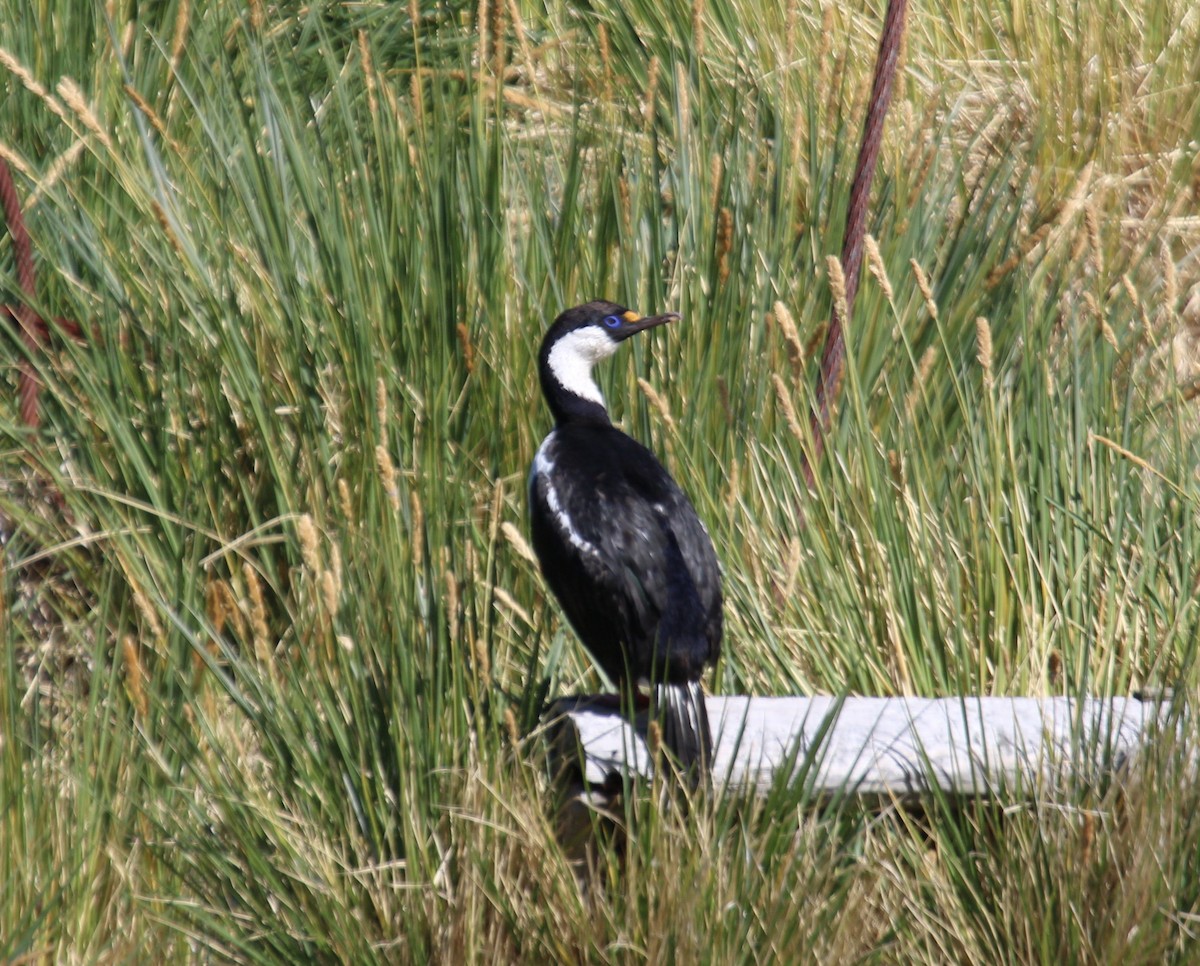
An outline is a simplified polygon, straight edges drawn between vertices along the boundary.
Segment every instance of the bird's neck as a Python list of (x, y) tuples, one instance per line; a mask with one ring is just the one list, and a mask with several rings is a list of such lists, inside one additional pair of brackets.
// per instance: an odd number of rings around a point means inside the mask
[(611, 424), (603, 396), (592, 374), (594, 361), (571, 346), (560, 342), (551, 347), (540, 359), (539, 372), (543, 393), (558, 426), (575, 423)]
[(596, 397), (582, 395), (574, 391), (566, 389), (552, 380), (543, 380), (543, 391), (557, 426), (588, 423), (593, 424), (611, 425), (611, 421), (602, 399), (597, 391)]

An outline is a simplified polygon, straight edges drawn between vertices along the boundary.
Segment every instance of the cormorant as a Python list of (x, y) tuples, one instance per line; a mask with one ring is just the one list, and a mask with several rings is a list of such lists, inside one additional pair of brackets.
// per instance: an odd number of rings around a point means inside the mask
[(711, 766), (712, 742), (700, 679), (704, 669), (719, 657), (723, 628), (721, 574), (710, 537), (685, 494), (650, 450), (613, 426), (592, 372), (594, 364), (612, 355), (626, 337), (680, 317), (674, 312), (645, 318), (608, 301), (594, 301), (562, 312), (545, 335), (539, 354), (539, 377), (556, 424), (536, 453), (528, 479), (532, 541), (544, 575), (579, 638), (604, 672), (622, 687), (651, 684), (653, 711), (662, 721), (663, 739), (694, 787)]

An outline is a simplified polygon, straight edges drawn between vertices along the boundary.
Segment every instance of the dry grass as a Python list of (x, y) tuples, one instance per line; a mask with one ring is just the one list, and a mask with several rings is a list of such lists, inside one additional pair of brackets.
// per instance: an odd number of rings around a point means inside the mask
[[(810, 386), (837, 285), (835, 252), (878, 27), (875, 16), (829, 5), (706, 3), (532, 10), (489, 2), (465, 12), (335, 4), (309, 10), (172, 3), (98, 32), (91, 14), (57, 6), (53, 45), (26, 11), (0, 11), (3, 152), (23, 179), (49, 310), (95, 326), (89, 345), (57, 344), (41, 365), (46, 413), (39, 437), (5, 420), (0, 720), (0, 958), (90, 962), (140, 958), (270, 962), (349, 961), (1154, 962), (1195, 958), (1198, 887), (1191, 774), (1170, 740), (1125, 774), (987, 802), (812, 802), (796, 789), (699, 808), (684, 821), (640, 789), (621, 804), (626, 835), (601, 847), (585, 893), (557, 837), (537, 729), (547, 699), (599, 685), (540, 581), (524, 536), (524, 472), (545, 426), (532, 359), (543, 324), (565, 305), (599, 295), (686, 317), (605, 370), (605, 392), (623, 426), (661, 452), (709, 525), (725, 569), (728, 650), (710, 683), (719, 692), (1106, 693), (1167, 684), (1194, 694), (1200, 357), (1197, 15), (1181, 1), (1138, 12), (1107, 3), (1046, 19), (1013, 4), (914, 11), (881, 164), (865, 277), (848, 328), (848, 372), (829, 450), (811, 492), (800, 477)], [(11, 338), (3, 348), (10, 373), (24, 350)]]

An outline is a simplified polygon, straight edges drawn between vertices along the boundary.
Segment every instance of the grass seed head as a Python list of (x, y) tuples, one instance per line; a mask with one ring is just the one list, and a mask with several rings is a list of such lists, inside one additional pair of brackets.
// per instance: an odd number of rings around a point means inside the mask
[(1102, 274), (1104, 261), (1099, 224), (1099, 217), (1095, 205), (1089, 201), (1085, 207), (1085, 224), (1093, 270), (1099, 278)]
[[(410, 96), (414, 118), (414, 122), (417, 127), (422, 127), (424, 123), (424, 97), (422, 79), (419, 71), (413, 71), (410, 80)], [(410, 156), (415, 162), (417, 157), (415, 153), (415, 145), (411, 145), (410, 150)]]
[(1178, 283), (1176, 265), (1168, 241), (1164, 240), (1161, 247), (1161, 258), (1163, 274), (1163, 308), (1168, 313), (1174, 313), (1178, 299)]
[(923, 395), (936, 358), (936, 348), (931, 345), (926, 348), (919, 361), (914, 376), (913, 382), (906, 396), (905, 403), (905, 412), (910, 420), (913, 415), (917, 404)]
[(400, 507), (400, 499), (395, 468), (388, 450), (384, 445), (377, 445), (375, 449), (376, 462), (384, 492), (387, 496), (393, 513), (399, 512)]
[(170, 136), (163, 121), (152, 107), (132, 85), (127, 83), (122, 86), (126, 94), (151, 125), (162, 140), (170, 146), (174, 152), (179, 153), (182, 149)]
[(918, 287), (924, 300), (927, 312), (934, 321), (938, 320), (938, 308), (932, 290), (929, 278), (919, 263), (914, 259), (910, 259), (910, 266)]
[(218, 635), (223, 632), (229, 615), (224, 594), (222, 592), (222, 581), (212, 580), (205, 585), (205, 593), (206, 615), (213, 632)]
[(373, 65), (368, 35), (366, 31), (360, 29), (357, 34), (357, 38), (364, 80), (365, 80), (369, 112), (374, 119), (378, 116), (378, 104), (376, 91), (377, 81)]
[(523, 623), (528, 627), (533, 627), (533, 619), (527, 610), (506, 590), (499, 586), (494, 586), (493, 591), (496, 601), (518, 618)]
[(452, 644), (458, 640), (460, 627), (459, 620), (460, 600), (459, 585), (456, 574), (448, 568), (444, 573), (446, 588), (446, 608), (449, 640)]
[(720, 153), (713, 152), (710, 157), (710, 181), (712, 193), (710, 204), (714, 211), (718, 209), (720, 203), (723, 181), (724, 162)]
[(659, 758), (660, 752), (663, 747), (663, 736), (661, 724), (656, 720), (651, 719), (648, 723), (647, 728), (646, 741), (648, 749), (652, 758), (657, 761)]
[(153, 606), (139, 585), (131, 580), (130, 584), (135, 607), (141, 615), (156, 644), (160, 644), (165, 641), (166, 636), (165, 631)]
[(802, 373), (805, 357), (805, 350), (801, 340), (793, 317), (786, 305), (781, 301), (775, 301), (773, 309), (774, 317), (784, 338), (793, 377), (798, 379)]
[(883, 291), (886, 299), (891, 302), (895, 299), (892, 286), (876, 240), (872, 235), (866, 234), (864, 238), (864, 247), (867, 258), (868, 269)]
[(484, 687), (490, 690), (492, 684), (491, 673), (491, 663), (487, 645), (483, 638), (475, 638), (473, 650), (477, 672)]
[(339, 611), (341, 587), (332, 570), (325, 570), (321, 576), (321, 592), (326, 612), (330, 618), (336, 617)]
[(343, 583), (343, 568), (341, 552), (338, 544), (334, 542), (330, 542), (329, 547), (329, 568), (333, 575), (340, 590)]
[(728, 207), (721, 207), (718, 213), (716, 235), (716, 250), (718, 273), (718, 281), (723, 284), (727, 281), (730, 273), (729, 256), (732, 247), (733, 229), (732, 213)]
[(515, 714), (511, 706), (505, 708), (503, 718), (505, 729), (510, 745), (515, 748), (520, 746), (521, 737), (519, 725)]
[(990, 325), (987, 319), (979, 316), (976, 320), (977, 354), (977, 359), (983, 371), (983, 381), (985, 390), (990, 391), (994, 384), (993, 359), (993, 346)]
[(504, 521), (501, 525), (501, 532), (509, 543), (520, 557), (537, 568), (538, 564), (536, 556), (520, 530), (510, 521)]
[(127, 633), (122, 639), (122, 656), (124, 661), (126, 674), (125, 678), (127, 691), (131, 701), (139, 716), (144, 718), (148, 711), (148, 700), (145, 688), (145, 671), (140, 656), (140, 649), (133, 635)]
[(113, 143), (89, 105), (77, 83), (69, 77), (63, 77), (57, 86), (57, 93), (90, 132), (94, 134), (109, 151), (113, 151)]
[(412, 560), (414, 569), (420, 569), (424, 562), (425, 532), (425, 518), (423, 504), (417, 490), (413, 488), (410, 492), (410, 503), (412, 522)]
[(704, 20), (705, 4), (704, 0), (693, 0), (691, 14), (691, 22), (693, 49), (697, 58), (703, 58), (705, 47), (705, 39)]
[(66, 113), (62, 105), (33, 75), (11, 52), (4, 48), (0, 48), (0, 64), (11, 74), (17, 78), (26, 89), (40, 99), (51, 112), (65, 122), (67, 118)]
[(381, 433), (385, 439), (390, 421), (387, 384), (381, 376), (376, 381), (376, 413), (378, 424)]
[(341, 512), (344, 520), (353, 526), (354, 520), (353, 506), (348, 482), (343, 478), (339, 477), (336, 484)]
[(598, 44), (600, 60), (606, 87), (611, 83), (612, 72), (611, 51), (611, 44), (608, 30), (606, 24), (600, 23), (598, 29)]
[(190, 20), (190, 0), (180, 0), (177, 10), (172, 40), (171, 57), (172, 71), (177, 70), (185, 50)]
[(794, 437), (799, 441), (804, 442), (804, 433), (800, 421), (793, 404), (787, 386), (778, 374), (772, 373), (772, 381), (780, 407), (785, 419), (786, 424)]
[(647, 70), (647, 83), (642, 106), (642, 117), (644, 125), (648, 129), (653, 125), (656, 113), (658, 77), (660, 68), (660, 63), (657, 56), (652, 56)]
[(272, 663), (273, 655), (273, 647), (271, 643), (264, 596), (257, 572), (250, 562), (246, 560), (243, 564), (243, 575), (246, 582), (249, 604), (251, 628), (255, 655), (260, 665), (269, 667)]
[(676, 432), (677, 428), (665, 398), (644, 378), (638, 377), (637, 382), (639, 387), (651, 405), (659, 414), (665, 424), (672, 433)]
[(456, 326), (456, 331), (461, 347), (465, 366), (469, 375), (475, 371), (475, 351), (467, 325), (463, 322), (459, 322)]
[(1139, 295), (1129, 275), (1124, 273), (1121, 277), (1121, 282), (1124, 289), (1132, 304), (1136, 307), (1141, 304)]
[(831, 255), (826, 258), (830, 287), (833, 294), (835, 308), (844, 326), (848, 324), (848, 312), (846, 279), (840, 259), (836, 256)]
[(303, 561), (306, 568), (313, 577), (317, 579), (323, 570), (321, 560), (319, 541), (316, 528), (311, 515), (303, 514), (296, 520), (296, 529)]

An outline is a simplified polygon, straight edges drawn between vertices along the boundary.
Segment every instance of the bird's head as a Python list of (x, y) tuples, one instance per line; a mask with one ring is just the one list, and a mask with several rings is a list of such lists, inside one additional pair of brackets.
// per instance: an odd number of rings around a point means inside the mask
[(623, 341), (636, 333), (681, 318), (674, 312), (644, 317), (618, 304), (598, 299), (562, 312), (548, 331), (542, 343), (539, 368), (544, 392), (559, 417), (556, 401), (566, 394), (604, 407), (603, 398), (592, 376), (594, 364), (612, 355)]
[(620, 342), (639, 332), (681, 318), (675, 312), (645, 317), (618, 304), (602, 300), (597, 300), (568, 309), (560, 314), (546, 336), (546, 342), (573, 346), (577, 352), (593, 355), (594, 362), (613, 354)]

